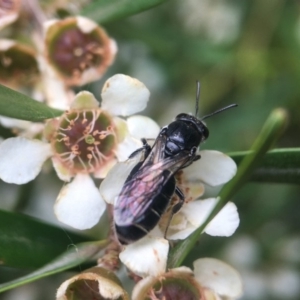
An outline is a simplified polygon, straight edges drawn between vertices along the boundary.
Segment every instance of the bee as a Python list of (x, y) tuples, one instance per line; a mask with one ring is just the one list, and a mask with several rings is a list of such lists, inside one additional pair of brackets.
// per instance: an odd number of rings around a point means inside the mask
[(134, 166), (126, 180), (116, 200), (113, 210), (115, 231), (119, 242), (124, 245), (137, 241), (147, 235), (158, 223), (170, 204), (172, 198), (175, 193), (180, 200), (172, 207), (170, 222), (173, 215), (177, 213), (183, 205), (185, 198), (184, 194), (176, 184), (175, 176), (178, 171), (187, 167), (200, 158), (200, 156), (197, 152), (200, 144), (208, 138), (209, 132), (203, 120), (211, 116), (238, 105), (233, 104), (216, 111), (199, 119), (197, 117), (200, 94), (200, 83), (197, 81), (196, 108), (195, 116), (184, 113), (177, 115), (174, 121), (162, 128), (152, 147), (148, 144), (146, 140), (142, 138), (143, 147), (132, 153), (129, 158), (135, 157), (139, 152), (143, 152), (143, 158)]

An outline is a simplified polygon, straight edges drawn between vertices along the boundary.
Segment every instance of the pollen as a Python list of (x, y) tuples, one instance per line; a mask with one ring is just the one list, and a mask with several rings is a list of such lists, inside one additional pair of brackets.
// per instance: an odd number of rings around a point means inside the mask
[(79, 48), (75, 48), (73, 52), (74, 56), (79, 57), (83, 55), (84, 51), (82, 48), (78, 47)]
[(115, 126), (110, 115), (100, 109), (95, 109), (93, 110), (79, 110), (69, 111), (62, 116), (57, 130), (55, 133), (51, 144), (56, 155), (63, 165), (72, 172), (92, 173), (99, 170), (114, 158), (115, 149), (117, 141), (115, 130)]

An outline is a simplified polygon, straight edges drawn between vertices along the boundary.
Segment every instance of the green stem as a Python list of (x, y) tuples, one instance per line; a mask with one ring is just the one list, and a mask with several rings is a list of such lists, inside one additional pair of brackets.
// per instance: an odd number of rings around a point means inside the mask
[(251, 150), (241, 163), (236, 175), (228, 184), (224, 186), (219, 195), (219, 201), (205, 222), (192, 234), (185, 240), (180, 242), (170, 251), (169, 256), (168, 267), (172, 268), (180, 266), (185, 258), (193, 248), (198, 240), (204, 229), (207, 225), (216, 215), (221, 209), (224, 206), (249, 178), (251, 174), (261, 161), (263, 157), (270, 147), (272, 147), (285, 128), (287, 121), (287, 114), (285, 110), (279, 108), (273, 111), (265, 123), (259, 135), (251, 148)]

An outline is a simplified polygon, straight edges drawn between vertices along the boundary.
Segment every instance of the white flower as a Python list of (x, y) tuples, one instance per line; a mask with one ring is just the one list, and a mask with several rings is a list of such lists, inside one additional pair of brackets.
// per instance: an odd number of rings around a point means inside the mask
[[(215, 206), (218, 200), (217, 198), (210, 198), (202, 200), (192, 201), (201, 196), (204, 192), (204, 184), (212, 186), (217, 186), (225, 183), (231, 179), (235, 174), (237, 169), (236, 165), (232, 159), (221, 152), (213, 151), (200, 151), (201, 159), (195, 162), (184, 170), (180, 175), (176, 175), (177, 183), (185, 196), (185, 203), (181, 209), (172, 219), (167, 231), (167, 239), (172, 240), (185, 239), (198, 228), (203, 224)], [(155, 276), (165, 271), (169, 246), (167, 240), (163, 237), (165, 233), (166, 224), (168, 224), (170, 214), (166, 213), (162, 218), (158, 226), (142, 239), (130, 245), (124, 246), (123, 250), (120, 255), (120, 259), (131, 271), (140, 276), (144, 277), (150, 275)], [(126, 179), (139, 158), (116, 164), (110, 171), (100, 187), (100, 192), (104, 200), (112, 205), (116, 200)], [(229, 202), (224, 207), (206, 227), (203, 232), (213, 236), (229, 236), (234, 233), (239, 224), (239, 218), (236, 207), (234, 203)], [(143, 259), (147, 256), (147, 260)]]
[(138, 282), (134, 288), (132, 295), (133, 300), (145, 299), (151, 295), (159, 298), (160, 299), (167, 295), (170, 297), (170, 295), (175, 294), (180, 298), (187, 299), (210, 299), (214, 300), (229, 299), (236, 299), (242, 296), (243, 290), (241, 276), (236, 270), (229, 265), (219, 260), (211, 258), (204, 258), (194, 261), (194, 272), (185, 266), (169, 270), (167, 273), (161, 274), (157, 277), (153, 276), (149, 276)]
[(51, 120), (45, 128), (44, 133), (49, 143), (38, 140), (27, 139), (23, 137), (10, 138), (0, 143), (0, 178), (8, 183), (23, 184), (33, 180), (39, 173), (45, 160), (51, 157), (55, 169), (60, 179), (67, 182), (60, 192), (55, 205), (55, 213), (60, 221), (78, 229), (85, 229), (90, 228), (96, 224), (103, 213), (106, 206), (90, 175), (99, 178), (105, 177), (110, 168), (115, 164), (116, 160), (124, 160), (134, 151), (143, 145), (139, 139), (145, 127), (149, 137), (155, 138), (159, 131), (158, 125), (149, 118), (141, 116), (128, 117), (127, 121), (117, 116), (126, 117), (145, 108), (149, 97), (149, 92), (145, 85), (136, 79), (119, 74), (110, 78), (105, 84), (102, 91), (102, 105), (99, 109), (99, 103), (90, 92), (82, 92), (77, 94), (69, 110), (64, 113), (60, 118)]

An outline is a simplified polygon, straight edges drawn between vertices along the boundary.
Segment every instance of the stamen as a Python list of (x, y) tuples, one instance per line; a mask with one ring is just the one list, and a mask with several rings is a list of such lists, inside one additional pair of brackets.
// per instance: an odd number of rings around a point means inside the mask
[(78, 156), (78, 159), (84, 170), (87, 171), (87, 170), (86, 166), (84, 162), (81, 158), (82, 157)]

